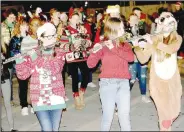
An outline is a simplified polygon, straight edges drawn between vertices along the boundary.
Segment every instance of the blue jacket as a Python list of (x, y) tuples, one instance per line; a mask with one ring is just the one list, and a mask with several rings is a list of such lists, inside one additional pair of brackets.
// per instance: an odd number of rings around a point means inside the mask
[[(14, 57), (15, 55), (20, 53), (21, 44), (23, 37), (19, 37), (15, 36), (11, 38), (9, 45), (9, 57)], [(15, 62), (13, 62), (13, 69), (15, 73)]]

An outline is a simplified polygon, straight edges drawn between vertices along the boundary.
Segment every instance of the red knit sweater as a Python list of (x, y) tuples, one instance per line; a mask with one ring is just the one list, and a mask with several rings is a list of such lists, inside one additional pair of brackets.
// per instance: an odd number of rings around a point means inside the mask
[(52, 87), (52, 91), (54, 94), (62, 97), (65, 98), (65, 91), (61, 74), (62, 69), (65, 62), (63, 59), (64, 53), (63, 53), (56, 49), (56, 56), (52, 60), (44, 62), (44, 58), (38, 55), (37, 59), (34, 61), (32, 61), (30, 57), (26, 57), (26, 59), (27, 61), (22, 62), (24, 63), (16, 64), (16, 70), (18, 78), (24, 80), (31, 76), (30, 83), (30, 98), (33, 105), (37, 105), (38, 100), (39, 102), (40, 92), (40, 87), (42, 87), (39, 80), (39, 74), (36, 69), (36, 67), (41, 68), (41, 67), (45, 68), (45, 67), (50, 69), (52, 75), (51, 84), (49, 84), (49, 87)]
[(111, 50), (106, 47), (104, 47), (99, 51), (96, 53), (91, 53), (87, 61), (88, 67), (91, 68), (95, 67), (99, 60), (101, 60), (102, 64), (101, 69), (101, 74), (98, 76), (101, 78), (116, 78), (129, 79), (130, 77), (129, 69), (128, 66), (128, 62), (130, 62), (134, 61), (134, 55), (130, 46), (128, 43), (124, 43), (126, 44), (122, 45), (119, 47), (114, 46), (113, 50), (112, 48)]

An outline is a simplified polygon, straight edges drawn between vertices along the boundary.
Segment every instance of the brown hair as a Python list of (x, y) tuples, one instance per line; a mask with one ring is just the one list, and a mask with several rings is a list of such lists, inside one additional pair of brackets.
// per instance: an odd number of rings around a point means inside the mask
[(28, 24), (29, 24), (29, 29), (28, 34), (31, 35), (32, 33), (31, 29), (30, 28), (31, 23), (36, 20), (37, 21), (41, 22), (40, 23), (40, 27), (42, 24), (42, 22), (40, 18), (38, 17), (35, 17), (31, 18)]
[(53, 8), (49, 11), (50, 17), (53, 16), (54, 13), (59, 11), (55, 8)]
[(17, 21), (17, 23), (15, 25), (13, 32), (13, 36), (16, 36), (20, 34), (21, 33), (20, 29), (20, 25), (27, 24), (28, 24), (26, 20), (22, 17)]

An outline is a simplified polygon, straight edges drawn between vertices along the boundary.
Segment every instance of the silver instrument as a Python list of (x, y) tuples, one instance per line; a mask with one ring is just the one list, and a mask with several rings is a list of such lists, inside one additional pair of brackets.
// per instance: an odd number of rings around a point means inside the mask
[[(145, 35), (141, 36), (137, 36), (133, 38), (132, 38), (131, 34), (126, 32), (125, 34), (114, 39), (111, 41), (115, 41), (119, 39), (122, 39), (123, 42), (126, 42), (131, 43), (136, 40), (138, 39), (139, 40), (144, 39), (143, 36)], [(3, 63), (4, 64), (11, 62), (22, 56), (23, 57), (29, 55), (26, 53), (22, 54), (19, 54), (13, 57), (11, 57), (5, 60)], [(65, 43), (61, 42), (56, 42), (55, 45), (55, 47), (60, 47), (60, 45), (65, 44), (71, 44), (68, 42)], [(150, 36), (154, 36), (161, 35), (165, 33), (168, 33), (166, 32), (160, 32), (158, 33), (150, 34)], [(97, 46), (88, 51), (90, 53), (94, 51), (94, 50), (98, 50), (100, 47)], [(104, 44), (105, 41), (100, 41), (102, 42), (98, 42), (103, 46), (105, 46), (105, 42)], [(69, 52), (69, 50), (63, 49), (63, 50), (60, 51), (64, 52)], [(169, 32), (176, 31), (176, 29), (175, 29), (171, 31), (167, 31)], [(81, 41), (85, 40), (86, 39), (81, 39)], [(135, 46), (132, 46), (133, 49)], [(39, 50), (41, 50), (40, 48)]]

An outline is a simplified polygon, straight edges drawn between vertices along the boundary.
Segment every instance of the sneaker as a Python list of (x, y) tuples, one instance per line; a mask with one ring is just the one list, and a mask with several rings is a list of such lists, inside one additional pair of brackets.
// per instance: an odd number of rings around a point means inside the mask
[(181, 56), (177, 56), (178, 59), (183, 59), (183, 57)]
[(66, 78), (71, 80), (72, 79), (71, 76), (69, 76)]
[(69, 101), (69, 99), (66, 95), (65, 97), (65, 101)]
[(130, 91), (131, 91), (134, 85), (134, 83), (130, 82)]
[(23, 107), (21, 111), (22, 116), (24, 116), (29, 115), (28, 111), (28, 107)]
[(11, 132), (17, 132), (17, 130), (11, 129)]
[(31, 106), (31, 113), (34, 114), (35, 113), (33, 108)]
[(115, 111), (115, 115), (118, 115), (118, 109), (116, 107)]
[(89, 82), (87, 86), (93, 88), (98, 87), (92, 82), (90, 82), (90, 84)]
[(15, 104), (12, 100), (10, 103), (11, 103), (11, 106), (15, 106)]
[(78, 85), (79, 89), (81, 85), (81, 82), (79, 82)]
[(150, 103), (151, 101), (146, 95), (142, 95), (142, 102), (146, 103)]

